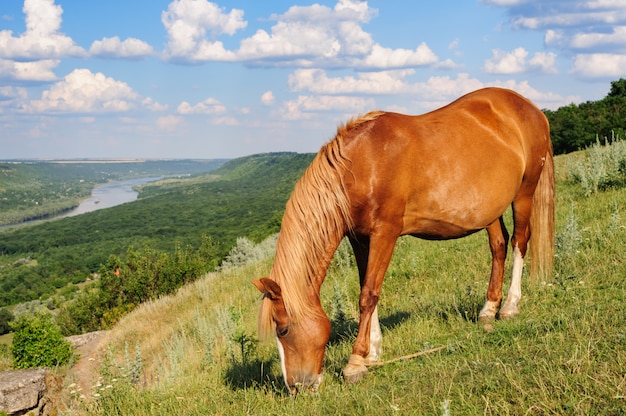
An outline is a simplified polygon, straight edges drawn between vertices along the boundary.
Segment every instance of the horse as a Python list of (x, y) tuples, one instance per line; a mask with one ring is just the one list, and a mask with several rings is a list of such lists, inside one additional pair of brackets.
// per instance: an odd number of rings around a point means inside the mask
[[(470, 93), (439, 109), (417, 116), (381, 111), (373, 111), (339, 126), (335, 137), (323, 146), (297, 183), (286, 205), (277, 243), (274, 261), (269, 276), (251, 282), (263, 293), (258, 320), (259, 338), (276, 338), (285, 385), (292, 395), (305, 388), (316, 390), (322, 381), (322, 365), (332, 326), (320, 303), (320, 289), (334, 253), (343, 238), (348, 237), (354, 252), (360, 279), (359, 316), (358, 332), (343, 377), (348, 382), (356, 382), (367, 373), (367, 366), (380, 359), (382, 340), (377, 308), (381, 288), (398, 236), (409, 235), (430, 240), (456, 239), (486, 229), (492, 258), (491, 274), (484, 306), (479, 313), (479, 322), (487, 323), (497, 318), (506, 319), (519, 315), (523, 263), (529, 248), (531, 261), (530, 281), (545, 280), (552, 271), (554, 254), (554, 161), (548, 121), (540, 109), (516, 92), (498, 88), (485, 88)], [(510, 237), (502, 216), (510, 205), (512, 209), (514, 227), (511, 242), (513, 257), (511, 282), (504, 304), (501, 308), (504, 267)]]

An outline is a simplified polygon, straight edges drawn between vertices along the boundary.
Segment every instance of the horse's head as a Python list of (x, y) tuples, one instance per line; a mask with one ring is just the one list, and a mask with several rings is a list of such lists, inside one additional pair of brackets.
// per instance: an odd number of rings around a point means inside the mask
[(252, 282), (264, 295), (259, 321), (262, 337), (264, 331), (263, 317), (271, 318), (271, 329), (276, 340), (280, 357), (282, 370), (285, 383), (291, 394), (296, 394), (298, 389), (305, 388), (317, 389), (322, 381), (322, 367), (326, 345), (329, 338), (331, 329), (329, 320), (320, 307), (320, 313), (307, 314), (296, 321), (292, 320), (287, 311), (283, 300), (282, 291), (279, 285), (271, 279), (264, 278)]

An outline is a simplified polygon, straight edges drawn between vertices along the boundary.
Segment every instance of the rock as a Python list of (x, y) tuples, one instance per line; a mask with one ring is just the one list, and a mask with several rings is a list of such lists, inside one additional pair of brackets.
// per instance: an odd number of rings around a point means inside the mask
[(84, 334), (66, 337), (66, 338), (70, 343), (73, 349), (77, 349), (82, 346), (94, 340), (98, 339), (108, 331), (96, 331), (94, 332), (86, 333)]
[(40, 415), (47, 414), (44, 409), (46, 403), (43, 399), (46, 391), (46, 369), (27, 369), (25, 370), (12, 370), (0, 372), (0, 412), (5, 412), (11, 415), (22, 415), (34, 410), (33, 414)]

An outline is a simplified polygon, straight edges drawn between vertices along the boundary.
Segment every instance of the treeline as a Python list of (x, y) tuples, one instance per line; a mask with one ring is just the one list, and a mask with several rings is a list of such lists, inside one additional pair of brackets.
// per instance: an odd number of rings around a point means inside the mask
[(553, 146), (555, 154), (562, 154), (583, 149), (595, 143), (598, 138), (603, 142), (605, 138), (625, 137), (626, 121), (626, 79), (621, 79), (611, 82), (610, 92), (604, 99), (596, 101), (588, 101), (577, 105), (573, 104), (562, 107), (555, 111), (549, 110), (543, 110), (550, 123)]

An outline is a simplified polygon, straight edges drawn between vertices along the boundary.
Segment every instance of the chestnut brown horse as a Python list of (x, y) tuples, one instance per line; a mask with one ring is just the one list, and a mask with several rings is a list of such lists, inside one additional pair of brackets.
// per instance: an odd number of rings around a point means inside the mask
[[(335, 138), (323, 147), (297, 184), (286, 206), (270, 276), (253, 282), (264, 295), (259, 316), (259, 335), (276, 337), (285, 384), (294, 395), (300, 387), (317, 388), (322, 380), (322, 363), (331, 328), (320, 302), (320, 289), (333, 254), (344, 236), (348, 236), (354, 250), (360, 277), (360, 319), (358, 333), (344, 375), (347, 380), (356, 381), (367, 372), (367, 365), (379, 359), (382, 338), (377, 315), (377, 303), (383, 281), (397, 238), (402, 235), (438, 240), (460, 238), (486, 228), (493, 260), (486, 302), (479, 315), (482, 322), (497, 317), (503, 319), (517, 315), (521, 291), (522, 268), (532, 230), (531, 259), (531, 279), (543, 279), (552, 271), (554, 232), (554, 169), (548, 122), (542, 112), (529, 101), (513, 91), (488, 87), (466, 95), (445, 107), (420, 116), (410, 116), (387, 112), (373, 112), (339, 127)], [(511, 284), (504, 304), (501, 308), (504, 267), (509, 237), (501, 215), (512, 205), (514, 227), (511, 243), (514, 255)]]

